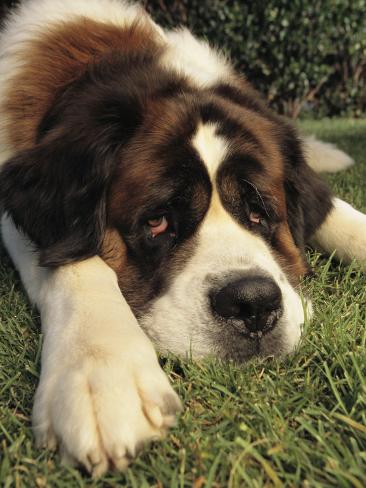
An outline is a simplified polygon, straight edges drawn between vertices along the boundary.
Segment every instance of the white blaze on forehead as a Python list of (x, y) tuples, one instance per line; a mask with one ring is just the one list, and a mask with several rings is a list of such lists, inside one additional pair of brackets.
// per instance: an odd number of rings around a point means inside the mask
[(213, 124), (200, 124), (192, 140), (193, 147), (198, 151), (200, 157), (205, 165), (211, 178), (215, 175), (219, 166), (226, 156), (228, 152), (228, 145), (224, 138), (218, 135), (216, 131), (217, 126)]

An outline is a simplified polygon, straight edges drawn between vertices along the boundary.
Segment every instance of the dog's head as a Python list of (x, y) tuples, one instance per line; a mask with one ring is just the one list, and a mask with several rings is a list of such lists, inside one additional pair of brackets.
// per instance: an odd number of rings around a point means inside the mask
[(101, 61), (78, 81), (62, 92), (40, 124), (36, 144), (6, 162), (1, 174), (1, 200), (5, 209), (39, 247), (41, 265), (54, 266), (100, 254), (117, 273), (121, 289), (142, 326), (160, 348), (177, 353), (191, 352), (195, 356), (210, 354), (242, 361), (256, 354), (269, 355), (289, 352), (298, 343), (305, 309), (297, 291), (299, 280), (307, 271), (304, 255), (304, 242), (321, 221), (327, 192), (305, 163), (297, 135), (290, 125), (270, 112), (244, 81), (236, 80), (199, 90), (182, 77), (158, 67), (153, 57), (125, 60), (117, 57)]

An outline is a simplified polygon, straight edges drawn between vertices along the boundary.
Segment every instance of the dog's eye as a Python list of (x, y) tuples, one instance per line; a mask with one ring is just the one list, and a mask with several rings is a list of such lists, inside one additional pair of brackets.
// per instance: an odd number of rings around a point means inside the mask
[(262, 223), (262, 216), (257, 212), (252, 212), (254, 211), (250, 212), (249, 219), (251, 223), (259, 225)]
[(148, 220), (147, 223), (151, 230), (151, 235), (153, 238), (157, 236), (166, 232), (169, 226), (168, 218), (164, 215), (158, 217), (154, 218)]
[(252, 230), (259, 233), (266, 238), (270, 238), (271, 235), (276, 225), (275, 222), (271, 222), (267, 213), (262, 212), (253, 210), (249, 214), (249, 224)]

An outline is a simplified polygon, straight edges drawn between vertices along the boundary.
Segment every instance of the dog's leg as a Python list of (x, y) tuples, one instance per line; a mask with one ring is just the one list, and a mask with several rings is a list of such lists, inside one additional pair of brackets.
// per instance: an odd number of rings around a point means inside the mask
[(14, 262), (18, 268), (27, 291), (40, 310), (44, 337), (40, 383), (37, 390), (33, 414), (34, 431), (39, 445), (53, 447), (58, 443), (66, 460), (83, 465), (96, 476), (102, 474), (109, 465), (123, 469), (142, 443), (152, 438), (158, 437), (174, 423), (175, 413), (180, 409), (180, 403), (159, 365), (154, 349), (141, 329), (119, 289), (115, 273), (97, 256), (81, 262), (64, 266), (52, 271), (37, 267), (37, 256), (28, 240), (18, 232), (10, 218), (2, 217), (2, 230), (4, 242)]
[(333, 198), (333, 208), (314, 236), (311, 243), (317, 248), (330, 254), (335, 252), (336, 257), (348, 263), (353, 259), (357, 260), (364, 267), (366, 267), (366, 215), (356, 210), (352, 206), (338, 198)]

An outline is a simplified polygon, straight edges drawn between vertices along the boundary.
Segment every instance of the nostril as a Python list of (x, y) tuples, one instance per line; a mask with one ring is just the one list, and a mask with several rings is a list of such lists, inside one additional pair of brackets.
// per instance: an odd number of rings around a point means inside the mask
[(226, 287), (217, 293), (210, 296), (212, 309), (219, 315), (224, 318), (235, 318), (241, 314), (241, 309), (240, 304), (232, 295), (231, 291)]
[(226, 319), (237, 319), (232, 323), (245, 333), (260, 332), (266, 332), (274, 327), (282, 313), (282, 294), (280, 289), (276, 282), (268, 276), (263, 274), (249, 274), (239, 279), (230, 282), (218, 291), (211, 295), (211, 305), (216, 314)]

